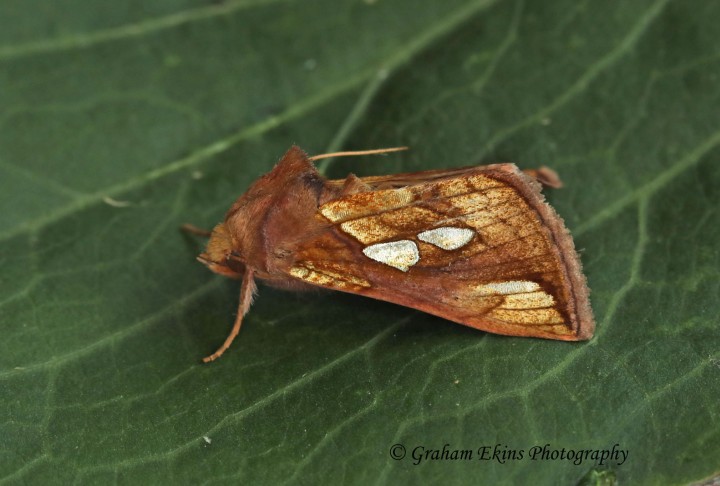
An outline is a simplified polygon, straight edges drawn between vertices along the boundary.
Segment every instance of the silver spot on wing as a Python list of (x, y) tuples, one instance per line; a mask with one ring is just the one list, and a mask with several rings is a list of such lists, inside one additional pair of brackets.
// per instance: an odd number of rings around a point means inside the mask
[(363, 253), (369, 258), (376, 261), (398, 269), (405, 272), (419, 261), (419, 252), (416, 244), (410, 240), (400, 240), (392, 242), (381, 243), (370, 245), (363, 249)]
[(467, 228), (445, 227), (440, 227), (434, 229), (422, 232), (417, 235), (419, 240), (432, 244), (444, 250), (454, 250), (462, 247), (469, 243), (475, 232), (471, 229)]

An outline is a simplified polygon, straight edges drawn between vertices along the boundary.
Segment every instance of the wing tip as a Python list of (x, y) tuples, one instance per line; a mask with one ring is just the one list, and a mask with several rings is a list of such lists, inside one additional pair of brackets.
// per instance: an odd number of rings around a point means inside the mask
[(582, 270), (582, 262), (575, 246), (574, 240), (563, 219), (547, 201), (541, 190), (542, 186), (536, 179), (522, 171), (514, 163), (502, 163), (486, 167), (496, 170), (499, 177), (509, 182), (507, 178), (513, 179), (513, 186), (517, 188), (519, 193), (537, 213), (541, 219), (543, 225), (551, 235), (563, 266), (571, 297), (568, 302), (570, 306), (569, 310), (572, 334), (568, 335), (567, 340), (579, 341), (588, 340), (594, 336), (595, 324), (589, 297), (590, 290), (587, 284), (587, 279)]

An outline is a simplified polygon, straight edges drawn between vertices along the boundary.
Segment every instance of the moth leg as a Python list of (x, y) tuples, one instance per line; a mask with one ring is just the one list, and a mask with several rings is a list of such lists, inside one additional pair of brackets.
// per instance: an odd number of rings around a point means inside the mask
[(211, 231), (205, 230), (189, 223), (184, 223), (180, 228), (180, 230), (188, 234), (205, 237), (211, 237)]
[(543, 186), (553, 188), (561, 188), (563, 184), (557, 173), (553, 170), (542, 165), (539, 169), (529, 169), (523, 170), (524, 173), (535, 179), (543, 185)]
[(252, 270), (246, 269), (241, 287), (237, 315), (232, 330), (222, 345), (212, 354), (202, 359), (206, 363), (213, 361), (220, 357), (229, 347), (239, 332), (242, 322), (243, 317), (248, 311), (251, 305), (254, 294), (257, 288), (254, 279)]

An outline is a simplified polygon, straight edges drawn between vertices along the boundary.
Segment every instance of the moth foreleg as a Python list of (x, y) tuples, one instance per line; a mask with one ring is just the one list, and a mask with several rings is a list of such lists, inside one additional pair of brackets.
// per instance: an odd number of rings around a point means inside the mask
[(203, 362), (207, 363), (215, 360), (221, 356), (229, 347), (239, 332), (242, 322), (243, 317), (248, 311), (251, 305), (254, 294), (257, 288), (254, 280), (253, 271), (250, 269), (246, 269), (241, 287), (237, 315), (232, 329), (223, 344), (212, 354), (203, 358)]

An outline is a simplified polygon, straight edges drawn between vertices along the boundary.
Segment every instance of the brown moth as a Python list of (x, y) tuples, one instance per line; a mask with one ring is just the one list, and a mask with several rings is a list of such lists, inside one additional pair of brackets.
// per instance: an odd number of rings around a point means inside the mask
[(315, 168), (312, 161), (331, 156), (389, 152), (403, 148), (329, 154), (311, 157), (293, 145), (270, 172), (259, 179), (232, 205), (224, 220), (213, 229), (207, 247), (198, 259), (218, 274), (242, 279), (238, 311), (234, 325), (224, 344), (204, 361), (214, 361), (229, 347), (251, 305), (257, 279), (275, 287), (296, 290), (321, 287), (358, 294), (410, 307), (491, 333), (572, 341), (591, 339), (595, 328), (585, 278), (571, 237), (562, 220), (540, 194), (541, 183), (559, 188), (560, 182), (554, 172), (545, 168), (523, 172), (511, 163), (361, 178), (351, 174), (344, 180), (327, 180)]

